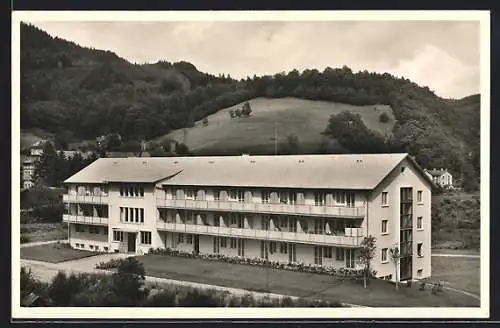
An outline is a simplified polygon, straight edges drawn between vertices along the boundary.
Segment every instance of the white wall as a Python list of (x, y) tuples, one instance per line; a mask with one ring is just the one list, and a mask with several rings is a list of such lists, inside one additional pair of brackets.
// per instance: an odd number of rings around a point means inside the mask
[[(417, 278), (417, 270), (422, 269), (422, 278), (431, 276), (431, 190), (424, 178), (419, 175), (411, 163), (407, 159), (397, 167), (391, 173), (372, 194), (368, 208), (368, 217), (367, 222), (369, 234), (375, 236), (377, 249), (373, 263), (373, 268), (378, 271), (378, 276), (392, 275), (395, 280), (395, 266), (391, 260), (388, 251), (388, 263), (381, 263), (381, 251), (383, 247), (389, 249), (395, 245), (399, 246), (400, 232), (400, 188), (409, 187), (413, 187), (413, 255), (412, 274), (414, 278)], [(388, 219), (388, 234), (382, 236), (381, 231), (382, 219)], [(381, 195), (384, 191), (388, 192), (388, 206), (381, 206)], [(417, 257), (417, 245), (419, 242), (423, 243), (423, 257)], [(417, 194), (418, 190), (423, 190), (423, 203), (417, 204)], [(417, 229), (417, 219), (421, 215), (423, 219), (423, 229)], [(403, 173), (400, 167), (405, 167)]]

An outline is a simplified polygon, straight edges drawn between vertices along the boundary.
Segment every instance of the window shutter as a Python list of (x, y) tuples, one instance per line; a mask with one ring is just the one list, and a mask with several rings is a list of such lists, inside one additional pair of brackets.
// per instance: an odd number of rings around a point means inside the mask
[(177, 189), (177, 199), (184, 199), (184, 191), (181, 189)]
[(297, 204), (300, 205), (304, 205), (305, 203), (305, 198), (303, 193), (297, 193)]
[(245, 202), (250, 203), (252, 200), (252, 192), (250, 191), (245, 191), (244, 198), (245, 198)]
[(333, 204), (333, 195), (331, 194), (326, 194), (326, 205), (328, 206), (332, 206)]

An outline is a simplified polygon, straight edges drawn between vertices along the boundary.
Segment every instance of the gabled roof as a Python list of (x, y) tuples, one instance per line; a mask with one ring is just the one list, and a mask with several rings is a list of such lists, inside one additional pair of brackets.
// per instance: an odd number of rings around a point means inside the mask
[(168, 177), (180, 171), (180, 168), (167, 165), (162, 161), (151, 161), (149, 157), (147, 161), (143, 158), (100, 158), (89, 165), (66, 180), (65, 183), (96, 183), (119, 182), (129, 183), (134, 182), (153, 183)]
[(425, 169), (425, 173), (426, 172), (433, 176), (440, 176), (446, 173), (450, 174), (449, 173), (447, 170), (441, 169)]
[(348, 189), (368, 190), (373, 189), (404, 159), (409, 156), (406, 154), (351, 154), (347, 155), (301, 155), (279, 156), (230, 156), (208, 157), (165, 157), (143, 158), (101, 158), (64, 182), (71, 183), (133, 182), (160, 182), (165, 185), (208, 186), (232, 186), (284, 188)]

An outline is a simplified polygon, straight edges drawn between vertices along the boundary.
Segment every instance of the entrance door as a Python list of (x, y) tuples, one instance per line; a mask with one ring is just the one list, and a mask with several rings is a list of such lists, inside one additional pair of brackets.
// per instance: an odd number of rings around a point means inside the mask
[(199, 252), (199, 235), (194, 235), (194, 251), (197, 255)]
[(135, 233), (130, 233), (129, 231), (128, 236), (128, 252), (132, 252), (135, 253), (136, 249), (136, 238), (137, 234)]
[(345, 252), (346, 269), (347, 268), (354, 268), (355, 264), (355, 259), (354, 257), (355, 253), (354, 249), (346, 249)]

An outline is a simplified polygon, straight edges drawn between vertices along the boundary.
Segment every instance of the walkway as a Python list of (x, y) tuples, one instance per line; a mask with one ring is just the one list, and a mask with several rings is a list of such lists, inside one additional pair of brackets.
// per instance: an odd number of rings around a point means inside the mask
[(44, 245), (49, 244), (58, 243), (56, 242), (64, 243), (68, 243), (68, 240), (51, 240), (49, 241), (41, 241), (25, 243), (21, 244), (21, 248), (36, 246)]

